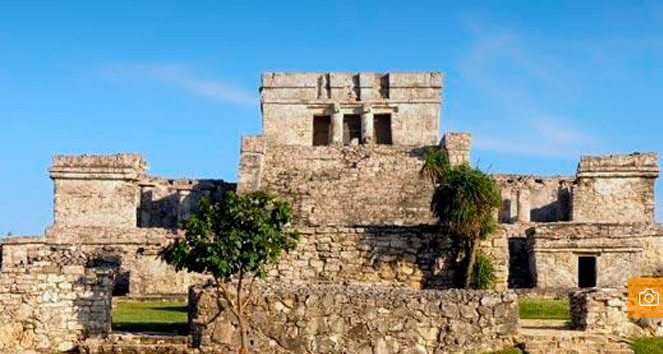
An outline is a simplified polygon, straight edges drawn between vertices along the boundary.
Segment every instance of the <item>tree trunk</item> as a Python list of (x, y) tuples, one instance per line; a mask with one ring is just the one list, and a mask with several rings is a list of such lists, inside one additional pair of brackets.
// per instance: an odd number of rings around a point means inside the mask
[(241, 343), (240, 347), (239, 354), (248, 354), (248, 340), (246, 330), (246, 325), (243, 312), (238, 317), (238, 321), (240, 333), (240, 337)]
[(478, 246), (478, 242), (474, 240), (470, 240), (468, 243), (468, 253), (465, 254), (467, 259), (465, 273), (464, 286), (465, 290), (470, 288), (471, 281), (473, 274), (477, 251)]
[(244, 314), (244, 308), (242, 298), (242, 294), (243, 288), (242, 286), (244, 278), (244, 272), (240, 270), (237, 287), (237, 299), (236, 303), (238, 324), (239, 324), (240, 336), (241, 345), (240, 346), (239, 354), (248, 354), (248, 342), (246, 324)]

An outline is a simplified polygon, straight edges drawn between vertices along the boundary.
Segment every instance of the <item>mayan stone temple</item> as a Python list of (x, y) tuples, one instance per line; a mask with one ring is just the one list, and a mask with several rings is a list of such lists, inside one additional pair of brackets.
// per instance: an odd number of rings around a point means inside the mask
[[(452, 165), (470, 163), (471, 134), (462, 132), (439, 134), (443, 79), (440, 72), (340, 73), (263, 73), (261, 83), (262, 135), (242, 137), (237, 183), (220, 180), (164, 179), (147, 174), (147, 161), (139, 154), (54, 156), (49, 173), (54, 185), (54, 220), (42, 236), (3, 238), (0, 280), (0, 352), (5, 353), (234, 353), (238, 347), (238, 328), (228, 310), (214, 317), (215, 301), (200, 285), (207, 280), (202, 276), (175, 271), (156, 257), (159, 249), (183, 233), (179, 228), (204, 197), (217, 201), (226, 191), (266, 191), (291, 203), (294, 219), (291, 226), (302, 234), (302, 243), (277, 263), (250, 306), (252, 353), (438, 354), (447, 353), (484, 353), (516, 345), (532, 353), (631, 353), (626, 337), (663, 335), (663, 321), (627, 319), (626, 278), (663, 276), (663, 229), (654, 218), (654, 183), (660, 172), (655, 152), (580, 157), (575, 176), (492, 175), (502, 192), (498, 230), (479, 246), (495, 267), (495, 289), (487, 291), (453, 289), (451, 240), (429, 209), (434, 187), (419, 176), (424, 153), (433, 146), (445, 149)], [(131, 299), (188, 298), (190, 333), (175, 336), (117, 332), (111, 326), (114, 298)], [(570, 324), (552, 328), (531, 326), (519, 317), (519, 302), (533, 298), (561, 299), (569, 302)]]

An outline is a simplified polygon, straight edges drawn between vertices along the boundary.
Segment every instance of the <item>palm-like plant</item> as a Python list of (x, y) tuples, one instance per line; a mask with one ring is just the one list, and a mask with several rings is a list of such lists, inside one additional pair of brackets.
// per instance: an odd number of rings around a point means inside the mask
[(433, 181), (436, 187), (431, 203), (431, 210), (441, 223), (446, 225), (456, 245), (457, 251), (463, 251), (464, 256), (459, 266), (461, 271), (460, 282), (465, 289), (470, 287), (479, 242), (495, 230), (496, 225), (493, 211), (501, 205), (501, 199), (499, 189), (491, 177), (477, 168), (472, 168), (466, 163), (451, 167), (445, 149), (433, 149), (428, 151), (425, 157), (425, 163), (421, 170), (421, 175)]

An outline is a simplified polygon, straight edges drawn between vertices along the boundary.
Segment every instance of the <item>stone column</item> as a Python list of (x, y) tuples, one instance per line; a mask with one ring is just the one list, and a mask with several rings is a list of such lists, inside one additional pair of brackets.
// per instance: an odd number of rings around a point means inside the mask
[(190, 201), (187, 200), (187, 198), (191, 193), (191, 189), (178, 189), (177, 192), (179, 200), (178, 201), (178, 226), (184, 221), (188, 219), (191, 213), (190, 207), (191, 205)]
[(341, 111), (339, 103), (335, 103), (332, 108), (331, 125), (331, 140), (330, 138), (331, 145), (343, 145), (343, 115)]
[(373, 140), (374, 132), (374, 118), (372, 110), (369, 105), (363, 105), (361, 114), (362, 136), (362, 143), (366, 144), (370, 144), (374, 142)]
[(530, 222), (530, 213), (531, 209), (530, 196), (530, 191), (527, 189), (520, 189), (517, 194), (517, 222)]

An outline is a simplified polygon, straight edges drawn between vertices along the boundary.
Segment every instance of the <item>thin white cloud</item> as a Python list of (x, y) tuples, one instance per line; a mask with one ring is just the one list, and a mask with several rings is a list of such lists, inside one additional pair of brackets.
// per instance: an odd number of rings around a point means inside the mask
[(531, 130), (519, 134), (506, 136), (480, 132), (474, 136), (475, 146), (481, 149), (496, 151), (509, 154), (538, 157), (553, 158), (576, 158), (580, 155), (586, 152), (578, 142), (586, 141), (589, 145), (593, 143), (592, 138), (577, 130), (561, 127), (556, 123), (551, 121), (539, 120)]
[(191, 94), (219, 101), (242, 105), (255, 105), (260, 101), (256, 95), (229, 82), (221, 80), (204, 78), (194, 75), (193, 71), (188, 66), (180, 64), (166, 64), (144, 63), (139, 64), (131, 63), (129, 64), (123, 63), (109, 65), (101, 71), (105, 77), (115, 80), (124, 80), (147, 79), (169, 85), (183, 90)]
[[(573, 118), (555, 111), (549, 103), (555, 100), (557, 94), (563, 94), (570, 89), (561, 78), (565, 77), (560, 71), (558, 60), (553, 56), (540, 54), (534, 49), (528, 48), (527, 43), (516, 33), (505, 28), (495, 27), (488, 28), (475, 21), (465, 21), (465, 25), (474, 38), (458, 64), (461, 79), (476, 90), (487, 106), (495, 109), (491, 120), (501, 122), (498, 126), (474, 129), (476, 147), (512, 154), (556, 158), (565, 158), (576, 157), (599, 144), (597, 140), (574, 124)], [(546, 100), (541, 103), (542, 95)]]

